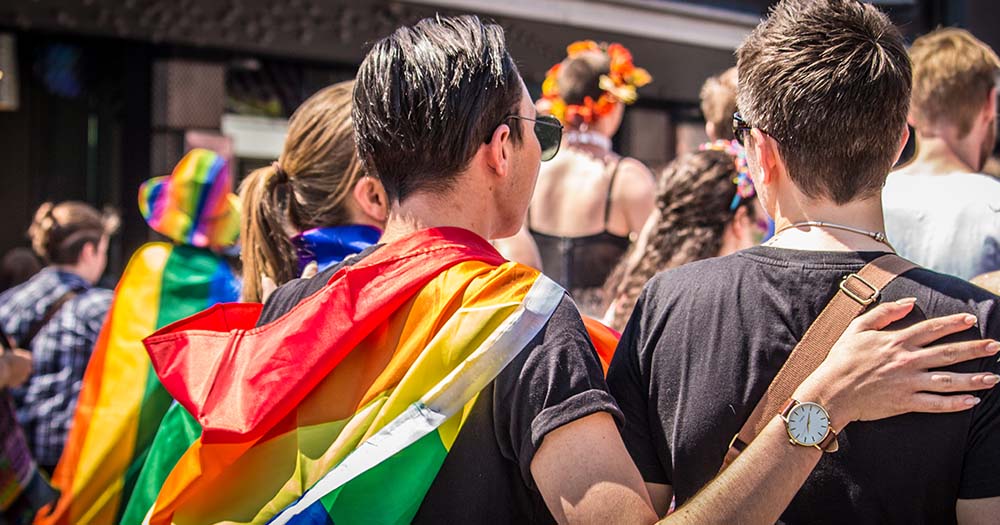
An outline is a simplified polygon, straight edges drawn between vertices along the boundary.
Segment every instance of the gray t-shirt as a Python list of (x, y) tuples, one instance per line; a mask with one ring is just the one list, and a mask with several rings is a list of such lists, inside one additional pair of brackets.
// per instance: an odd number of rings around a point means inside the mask
[(887, 237), (900, 255), (930, 269), (968, 279), (984, 273), (1000, 269), (1000, 181), (987, 175), (964, 173), (938, 174), (921, 174), (907, 171), (890, 173), (883, 192), (883, 204)]

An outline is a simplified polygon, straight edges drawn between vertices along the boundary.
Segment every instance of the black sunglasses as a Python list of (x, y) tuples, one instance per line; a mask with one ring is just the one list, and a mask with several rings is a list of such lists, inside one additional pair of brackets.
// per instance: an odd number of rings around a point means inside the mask
[(510, 115), (504, 119), (515, 119), (533, 122), (534, 132), (541, 148), (541, 161), (548, 161), (555, 157), (560, 149), (563, 127), (559, 120), (552, 116), (540, 116), (534, 119), (517, 115)]
[(745, 120), (739, 112), (733, 113), (733, 124), (732, 122), (733, 135), (740, 145), (745, 147), (745, 142), (746, 136), (751, 130), (755, 128), (772, 137), (767, 131), (760, 127), (752, 125)]
[(733, 134), (735, 138), (741, 146), (745, 146), (745, 136), (753, 127), (747, 122), (746, 122), (738, 111), (733, 114), (733, 120), (732, 124)]

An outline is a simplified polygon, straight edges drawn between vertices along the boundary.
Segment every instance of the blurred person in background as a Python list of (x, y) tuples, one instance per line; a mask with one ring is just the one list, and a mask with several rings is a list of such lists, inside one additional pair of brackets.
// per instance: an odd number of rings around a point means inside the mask
[(83, 374), (111, 302), (112, 291), (94, 287), (106, 268), (109, 237), (117, 231), (119, 220), (113, 212), (102, 212), (83, 202), (68, 201), (57, 204), (45, 203), (37, 211), (29, 231), (34, 251), (47, 263), (46, 267), (28, 281), (0, 295), (0, 324), (17, 346), (31, 352), (34, 370), (30, 379), (20, 388), (13, 390), (18, 420), (24, 429), (32, 454), (43, 469), (51, 473), (62, 452), (82, 383)]
[[(173, 401), (156, 377), (141, 340), (157, 329), (219, 303), (237, 301), (240, 282), (225, 255), (237, 244), (239, 231), (239, 203), (233, 191), (232, 174), (227, 160), (213, 151), (197, 148), (187, 153), (168, 176), (155, 177), (143, 183), (138, 192), (138, 209), (150, 228), (164, 237), (164, 241), (146, 243), (133, 254), (115, 290), (111, 306), (83, 378), (83, 385), (63, 452), (52, 479), (62, 494), (56, 506), (35, 524), (110, 525), (114, 523), (137, 523), (142, 520), (122, 520), (122, 511), (133, 490), (144, 488), (136, 482), (158, 427)], [(174, 438), (179, 440), (184, 434), (176, 431)]]
[(553, 160), (542, 165), (528, 214), (527, 226), (538, 247), (544, 272), (569, 291), (583, 314), (595, 317), (602, 316), (603, 284), (630, 244), (630, 236), (639, 232), (655, 206), (655, 182), (652, 173), (638, 160), (620, 156), (612, 150), (612, 137), (618, 132), (626, 106), (637, 99), (636, 89), (649, 83), (651, 79), (646, 71), (634, 66), (630, 52), (619, 44), (601, 45), (590, 40), (569, 45), (567, 58), (550, 69), (543, 84), (543, 99), (538, 103), (540, 111), (557, 117), (566, 128), (562, 149)]
[(42, 263), (31, 249), (26, 247), (18, 247), (10, 250), (5, 254), (0, 262), (0, 292), (5, 291), (26, 281), (39, 272), (43, 267)]
[[(276, 163), (252, 172), (240, 187), (242, 216), (240, 223), (243, 269), (242, 300), (249, 302), (265, 302), (276, 287), (295, 280), (291, 286), (305, 286), (309, 281), (297, 277), (309, 277), (376, 243), (385, 225), (388, 203), (382, 184), (377, 179), (365, 175), (357, 157), (351, 115), (354, 80), (326, 87), (305, 101), (292, 116), (283, 151)], [(200, 436), (201, 426), (179, 405), (174, 405), (164, 418), (138, 481), (139, 489), (132, 494), (122, 515), (123, 523), (139, 522), (153, 505), (160, 488), (183, 451)]]
[(909, 121), (916, 131), (917, 152), (912, 162), (889, 175), (883, 193), (886, 234), (900, 255), (934, 270), (967, 279), (1000, 268), (1000, 181), (982, 173), (996, 141), (997, 76), (1000, 71), (1000, 59), (991, 48), (963, 29), (946, 28), (934, 31), (915, 40), (909, 51), (913, 66), (913, 85)]
[(310, 272), (321, 271), (377, 242), (385, 225), (388, 209), (386, 193), (378, 179), (364, 173), (356, 152), (351, 115), (354, 80), (329, 86), (311, 97), (298, 108), (291, 118), (283, 152), (273, 165), (253, 171), (243, 182), (240, 190), (244, 213), (242, 223), (243, 301), (261, 302), (269, 291), (303, 274), (309, 262), (317, 263)]
[(734, 140), (732, 125), (732, 116), (737, 111), (736, 100), (737, 81), (738, 77), (736, 67), (732, 67), (720, 74), (707, 79), (700, 90), (700, 107), (706, 122), (705, 129), (710, 142)]
[(608, 279), (605, 292), (611, 304), (603, 321), (616, 330), (623, 330), (639, 295), (647, 281), (661, 271), (705, 258), (723, 256), (759, 244), (768, 229), (765, 212), (757, 201), (752, 182), (748, 176), (745, 155), (741, 147), (722, 141), (701, 146), (703, 150), (674, 160), (660, 175), (656, 204), (657, 208), (636, 242)]

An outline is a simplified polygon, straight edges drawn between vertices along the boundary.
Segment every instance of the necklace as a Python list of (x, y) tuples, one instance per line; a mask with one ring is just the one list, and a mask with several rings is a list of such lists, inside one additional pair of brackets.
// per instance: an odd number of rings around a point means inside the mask
[(612, 142), (610, 138), (606, 136), (593, 131), (585, 131), (571, 130), (566, 133), (566, 139), (569, 144), (592, 145), (597, 147), (605, 151), (610, 151), (612, 146)]
[(803, 221), (791, 224), (776, 231), (772, 238), (773, 239), (785, 231), (797, 228), (810, 227), (836, 229), (867, 236), (880, 243), (889, 247), (891, 251), (896, 252), (894, 248), (889, 242), (884, 232), (871, 231), (844, 225), (819, 221)]

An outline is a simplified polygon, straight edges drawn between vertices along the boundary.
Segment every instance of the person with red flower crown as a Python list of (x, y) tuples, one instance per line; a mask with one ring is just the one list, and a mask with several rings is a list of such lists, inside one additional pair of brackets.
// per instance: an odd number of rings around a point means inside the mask
[(625, 106), (637, 100), (637, 89), (652, 81), (647, 71), (634, 65), (631, 53), (621, 44), (599, 44), (593, 41), (581, 41), (569, 45), (566, 59), (550, 69), (543, 84), (543, 97), (537, 104), (539, 111), (557, 117), (566, 128), (561, 154), (541, 169), (534, 197), (529, 210), (527, 226), (538, 247), (544, 272), (569, 290), (583, 313), (599, 317), (602, 300), (601, 286), (630, 245), (630, 238), (639, 232), (654, 208), (655, 188), (654, 176), (640, 161), (616, 154), (612, 149), (612, 140), (622, 121)]

